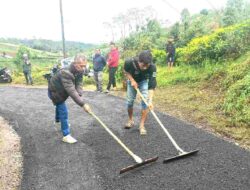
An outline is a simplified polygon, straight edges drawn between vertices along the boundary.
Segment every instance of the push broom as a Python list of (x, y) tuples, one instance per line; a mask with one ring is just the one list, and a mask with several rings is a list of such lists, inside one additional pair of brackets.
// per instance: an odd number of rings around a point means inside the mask
[[(152, 114), (159, 124), (170, 140), (178, 152), (178, 155), (176, 156), (165, 159), (164, 159), (163, 163), (165, 163), (175, 160), (190, 156), (195, 154), (199, 151), (198, 149), (193, 151), (187, 152), (181, 149), (173, 138), (168, 131), (164, 126), (155, 113), (151, 108), (150, 110)], [(141, 93), (137, 87), (137, 92), (146, 105), (148, 106), (148, 104), (146, 100)]]
[(127, 172), (134, 169), (145, 165), (156, 161), (158, 158), (158, 156), (144, 160), (143, 160), (138, 156), (131, 151), (114, 133), (92, 112), (90, 112), (90, 116), (91, 114), (101, 125), (111, 136), (115, 139), (128, 154), (135, 160), (136, 164), (132, 165), (129, 166), (120, 170), (120, 174)]

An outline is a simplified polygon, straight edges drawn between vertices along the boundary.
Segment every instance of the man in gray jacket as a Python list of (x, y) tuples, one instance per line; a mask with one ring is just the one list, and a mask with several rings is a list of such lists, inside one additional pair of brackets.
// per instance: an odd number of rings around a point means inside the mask
[(55, 114), (55, 122), (61, 123), (61, 130), (63, 134), (63, 142), (70, 143), (74, 143), (78, 141), (70, 135), (70, 132), (68, 120), (68, 111), (65, 103), (66, 99), (70, 96), (73, 100), (87, 112), (91, 112), (89, 105), (84, 103), (81, 97), (82, 95), (82, 87), (81, 89), (83, 73), (86, 69), (87, 63), (87, 58), (83, 55), (76, 55), (73, 61), (68, 68), (64, 68), (56, 72), (49, 81), (49, 85), (48, 94), (50, 98), (56, 107)]

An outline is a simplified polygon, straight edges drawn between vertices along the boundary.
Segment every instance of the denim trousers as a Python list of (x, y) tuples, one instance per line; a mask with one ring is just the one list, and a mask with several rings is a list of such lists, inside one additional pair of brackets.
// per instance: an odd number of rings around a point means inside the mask
[(71, 133), (70, 132), (68, 120), (68, 110), (66, 105), (64, 101), (63, 103), (56, 104), (55, 113), (55, 120), (56, 122), (60, 122), (61, 124), (61, 130), (63, 134), (63, 136), (66, 136)]
[[(127, 84), (127, 108), (132, 108), (134, 103), (135, 97), (136, 99), (137, 92), (134, 88), (134, 87), (131, 86), (131, 83), (128, 79)], [(147, 100), (148, 96), (148, 82), (149, 81), (146, 80), (142, 81), (138, 83), (138, 87), (141, 93), (146, 100)], [(147, 109), (147, 105), (145, 104), (143, 100), (141, 100), (141, 106), (143, 110)]]

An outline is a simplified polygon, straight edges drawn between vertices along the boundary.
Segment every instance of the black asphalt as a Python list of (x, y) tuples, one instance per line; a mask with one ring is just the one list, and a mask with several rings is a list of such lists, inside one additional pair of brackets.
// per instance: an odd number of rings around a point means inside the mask
[(195, 149), (200, 149), (198, 155), (166, 164), (161, 163), (166, 158), (176, 155), (176, 151), (151, 114), (145, 124), (149, 134), (144, 137), (139, 137), (138, 124), (140, 116), (140, 105), (135, 105), (135, 118), (138, 126), (126, 131), (123, 127), (127, 120), (126, 104), (124, 99), (109, 95), (92, 92), (85, 92), (83, 96), (90, 105), (97, 116), (136, 154), (145, 159), (158, 155), (159, 159), (156, 163), (119, 175), (120, 169), (134, 163), (134, 161), (99, 124), (94, 118), (86, 113), (71, 100), (67, 101), (72, 132), (78, 143), (71, 145), (61, 142), (61, 132), (53, 127), (54, 115), (54, 107), (48, 98), (46, 89), (6, 87), (0, 87), (0, 115), (9, 120), (21, 138), (22, 148), (24, 159), (23, 177), (21, 186), (22, 190), (40, 189), (45, 190), (122, 190), (167, 190), (202, 189), (231, 190), (250, 190), (250, 152), (191, 125), (172, 117), (156, 112), (160, 119), (181, 147), (187, 151)]

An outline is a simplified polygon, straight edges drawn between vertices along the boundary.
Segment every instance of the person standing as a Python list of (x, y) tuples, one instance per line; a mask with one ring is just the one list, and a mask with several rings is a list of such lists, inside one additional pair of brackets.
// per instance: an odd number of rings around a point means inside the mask
[(118, 67), (119, 61), (119, 55), (118, 48), (116, 47), (114, 42), (111, 42), (110, 45), (110, 51), (108, 55), (108, 59), (107, 62), (109, 69), (109, 80), (106, 91), (104, 92), (109, 93), (111, 86), (112, 85), (114, 90), (116, 90), (116, 80), (115, 75)]
[(102, 84), (103, 70), (106, 64), (106, 60), (105, 59), (101, 54), (101, 53), (100, 49), (96, 49), (95, 52), (94, 59), (93, 57), (93, 62), (94, 68), (93, 66), (94, 72), (94, 76), (96, 84), (96, 91), (98, 92), (102, 92), (103, 88), (102, 90)]
[(58, 70), (52, 77), (49, 81), (48, 95), (51, 100), (55, 106), (55, 121), (57, 124), (61, 123), (61, 129), (63, 136), (62, 141), (68, 143), (72, 144), (77, 142), (77, 140), (71, 136), (70, 131), (68, 120), (68, 110), (65, 102), (69, 96), (74, 100), (74, 102), (84, 109), (87, 113), (91, 112), (91, 108), (88, 104), (84, 103), (81, 97), (82, 95), (82, 82), (83, 72), (85, 71), (87, 64), (87, 58), (83, 55), (76, 55), (73, 62), (68, 67)]
[(175, 47), (173, 43), (173, 39), (169, 39), (167, 44), (166, 46), (167, 62), (168, 68), (171, 69), (173, 67), (175, 59)]
[[(129, 119), (125, 126), (125, 129), (129, 129), (134, 126), (133, 113), (133, 106), (137, 93), (137, 89), (138, 89), (146, 100), (148, 99), (148, 101), (149, 109), (153, 109), (153, 103), (152, 103), (154, 92), (155, 89), (157, 84), (156, 79), (156, 65), (152, 63), (152, 55), (150, 51), (149, 50), (145, 50), (140, 53), (138, 58), (127, 59), (125, 62), (124, 67), (125, 74), (128, 80), (127, 83), (127, 108)], [(140, 125), (139, 124), (140, 135), (146, 135), (147, 133), (144, 124), (147, 117), (148, 112), (148, 108), (142, 99), (141, 104), (141, 108), (142, 106)]]
[(26, 80), (26, 84), (29, 85), (29, 84), (33, 85), (33, 82), (31, 74), (31, 64), (28, 58), (28, 56), (25, 52), (23, 55), (23, 72)]

